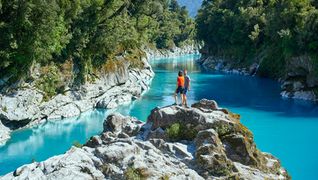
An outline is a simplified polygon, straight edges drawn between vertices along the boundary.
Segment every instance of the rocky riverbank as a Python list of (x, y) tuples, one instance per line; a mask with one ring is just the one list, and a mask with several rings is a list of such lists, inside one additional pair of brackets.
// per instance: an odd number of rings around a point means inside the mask
[(202, 57), (195, 62), (207, 68), (213, 69), (218, 71), (222, 71), (231, 74), (252, 75), (255, 75), (259, 66), (257, 63), (255, 63), (248, 67), (241, 67), (235, 68), (232, 63), (229, 62), (225, 60), (220, 59), (216, 59), (212, 57), (208, 57), (206, 58)]
[(173, 47), (169, 49), (157, 49), (156, 47), (152, 46), (146, 46), (146, 45), (142, 48), (146, 53), (148, 58), (154, 59), (157, 58), (162, 58), (178, 56), (182, 55), (191, 54), (197, 54), (201, 53), (198, 51), (202, 48), (201, 47), (200, 45), (195, 45), (193, 42), (192, 44), (184, 45), (184, 46), (180, 48), (173, 45)]
[[(279, 94), (284, 97), (299, 99), (311, 101), (318, 101), (318, 79), (315, 75), (315, 71), (314, 66), (312, 61), (308, 55), (303, 55), (305, 56), (294, 57), (290, 59), (285, 71), (284, 75), (277, 79), (279, 83), (281, 83), (282, 92)], [(232, 61), (228, 61), (212, 57), (208, 57), (202, 56), (197, 62), (205, 67), (233, 74), (252, 75), (256, 75), (259, 65), (257, 62), (248, 67), (243, 67), (234, 65)]]
[(93, 108), (107, 108), (105, 109), (115, 108), (120, 104), (138, 98), (141, 94), (142, 90), (149, 90), (149, 84), (154, 74), (151, 67), (146, 58), (142, 58), (143, 66), (142, 68), (129, 68), (131, 62), (122, 58), (121, 58), (123, 66), (115, 72), (104, 75), (97, 78), (92, 82), (86, 82), (84, 85), (71, 89), (64, 94), (59, 94), (53, 97), (48, 101), (44, 101), (43, 92), (34, 86), (34, 84), (24, 83), (20, 85), (21, 88), (8, 95), (0, 94), (0, 142), (4, 143), (6, 141), (10, 138), (9, 133), (11, 130), (15, 130), (19, 128), (31, 126), (51, 120), (76, 116), (83, 112)]
[(103, 123), (104, 130), (100, 135), (92, 136), (86, 144), (79, 148), (72, 146), (65, 154), (53, 157), (43, 162), (36, 162), (20, 167), (13, 172), (3, 176), (0, 179), (85, 179), (137, 179), (141, 178), (148, 179), (291, 179), (285, 168), (281, 167), (281, 161), (268, 153), (263, 153), (258, 150), (253, 140), (253, 133), (240, 123), (240, 115), (232, 113), (228, 109), (219, 108), (215, 101), (203, 99), (188, 108), (177, 106), (156, 107), (151, 112), (146, 123), (132, 117), (125, 117), (117, 113), (109, 115)]

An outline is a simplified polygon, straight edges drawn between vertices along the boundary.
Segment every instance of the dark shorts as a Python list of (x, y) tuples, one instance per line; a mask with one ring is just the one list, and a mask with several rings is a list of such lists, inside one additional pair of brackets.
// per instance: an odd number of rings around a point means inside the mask
[(188, 90), (188, 87), (185, 87), (184, 90), (183, 94), (187, 94)]
[(177, 90), (174, 92), (176, 93), (179, 94), (177, 93), (183, 94), (184, 90), (184, 86), (178, 86)]

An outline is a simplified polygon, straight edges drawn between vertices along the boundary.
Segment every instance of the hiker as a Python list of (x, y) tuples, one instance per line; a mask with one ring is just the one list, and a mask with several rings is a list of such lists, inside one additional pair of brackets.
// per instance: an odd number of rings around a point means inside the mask
[(187, 70), (184, 70), (184, 87), (183, 98), (183, 102), (187, 108), (188, 106), (187, 99), (186, 95), (189, 90), (190, 92), (190, 78), (187, 74)]
[(174, 92), (175, 103), (172, 105), (177, 105), (177, 94), (180, 93), (181, 102), (180, 105), (184, 104), (183, 103), (183, 99), (184, 85), (184, 78), (182, 72), (183, 71), (179, 71), (177, 79), (177, 83), (175, 93)]

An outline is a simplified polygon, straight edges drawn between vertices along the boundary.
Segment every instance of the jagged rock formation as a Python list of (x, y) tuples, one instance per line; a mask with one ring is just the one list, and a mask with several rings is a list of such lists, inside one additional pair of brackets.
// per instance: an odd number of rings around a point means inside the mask
[(158, 49), (155, 47), (148, 46), (144, 46), (142, 49), (146, 52), (148, 58), (154, 59), (157, 58), (163, 58), (177, 56), (188, 54), (198, 54), (201, 47), (200, 45), (190, 44), (188, 45), (184, 45), (183, 47), (179, 48), (174, 45), (173, 46), (171, 49), (165, 49), (167, 50), (162, 49)]
[(204, 58), (204, 56), (202, 57), (196, 61), (199, 64), (205, 67), (216, 70), (225, 72), (231, 74), (251, 75), (254, 75), (256, 72), (259, 66), (257, 63), (252, 64), (250, 67), (246, 68), (242, 67), (243, 68), (234, 68), (232, 63), (229, 63), (228, 61), (220, 59), (216, 59), (212, 57), (210, 57)]
[(282, 91), (281, 96), (286, 97), (305, 100), (314, 101), (318, 101), (318, 79), (316, 70), (314, 64), (311, 59), (308, 55), (305, 55), (297, 57), (293, 57), (289, 59), (286, 69), (286, 72), (283, 77), (282, 77), (277, 80), (281, 83)]
[(67, 92), (65, 95), (59, 94), (51, 99), (47, 102), (43, 101), (43, 94), (40, 90), (29, 84), (25, 85), (28, 88), (16, 91), (13, 94), (5, 95), (0, 94), (0, 118), (2, 122), (0, 125), (0, 142), (8, 140), (9, 137), (8, 132), (22, 127), (31, 126), (51, 120), (76, 116), (83, 112), (93, 108), (107, 108), (105, 109), (115, 108), (120, 104), (137, 98), (141, 95), (141, 91), (149, 89), (148, 85), (154, 75), (151, 67), (146, 58), (142, 58), (143, 64), (142, 69), (133, 68), (129, 68), (130, 62), (122, 58), (123, 63), (123, 67), (117, 71), (103, 75), (99, 79), (97, 78), (92, 82), (88, 82), (75, 90), (73, 89)]
[[(189, 108), (175, 106), (157, 107), (153, 109), (147, 120), (146, 124), (135, 118), (123, 116), (117, 113), (109, 115), (104, 122), (104, 131), (98, 136), (92, 136), (88, 142), (81, 148), (72, 147), (63, 155), (56, 156), (44, 161), (22, 166), (13, 172), (1, 177), (2, 180), (9, 179), (123, 179), (143, 178), (148, 179), (251, 179), (291, 179), (286, 170), (281, 167), (280, 160), (267, 153), (263, 153), (258, 150), (253, 140), (253, 133), (240, 123), (240, 115), (232, 113), (226, 109), (219, 108), (214, 101), (204, 99), (194, 104)], [(171, 131), (176, 124), (180, 127)]]
[[(288, 62), (285, 72), (285, 74), (277, 80), (281, 83), (282, 92), (279, 94), (284, 97), (291, 98), (306, 100), (311, 101), (318, 101), (318, 77), (315, 76), (315, 69), (312, 61), (308, 55), (305, 55), (297, 57), (291, 57)], [(209, 57), (203, 56), (195, 62), (199, 63), (205, 67), (233, 74), (251, 75), (255, 75), (257, 70), (260, 66), (256, 63), (252, 64), (251, 66), (246, 68), (242, 67), (234, 68), (233, 62), (228, 61), (220, 59), (216, 59), (213, 57)]]

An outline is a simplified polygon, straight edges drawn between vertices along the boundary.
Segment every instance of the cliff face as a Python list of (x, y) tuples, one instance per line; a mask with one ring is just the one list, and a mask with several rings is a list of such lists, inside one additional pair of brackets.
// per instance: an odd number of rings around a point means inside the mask
[(198, 54), (201, 47), (200, 45), (190, 44), (188, 45), (184, 45), (184, 46), (180, 48), (173, 45), (173, 47), (169, 49), (157, 49), (156, 47), (150, 46), (144, 46), (143, 49), (146, 53), (148, 58), (154, 59), (157, 58), (163, 58), (177, 56), (188, 54)]
[[(6, 95), (4, 94), (0, 94), (0, 117), (1, 121), (0, 126), (0, 142), (5, 141), (9, 139), (9, 131), (23, 127), (32, 126), (39, 123), (43, 123), (49, 120), (78, 116), (82, 112), (86, 111), (93, 108), (107, 108), (105, 109), (115, 108), (120, 104), (127, 101), (138, 98), (141, 94), (141, 91), (149, 89), (148, 85), (154, 75), (151, 67), (146, 58), (142, 58), (142, 62), (143, 66), (140, 68), (131, 68), (130, 66), (131, 62), (122, 58), (117, 59), (122, 62), (122, 66), (117, 68), (113, 73), (102, 74), (93, 81), (86, 81), (85, 84), (76, 86), (67, 90), (64, 94), (59, 94), (46, 101), (44, 99), (44, 92), (38, 88), (37, 89), (35, 83), (28, 83), (22, 82), (17, 89)], [(35, 74), (40, 72), (35, 68), (33, 70)], [(74, 67), (72, 71), (77, 71)]]
[(22, 166), (13, 172), (1, 177), (0, 179), (70, 179), (74, 178), (79, 179), (136, 179), (140, 178), (151, 179), (272, 179), (291, 179), (286, 169), (282, 168), (280, 160), (267, 153), (263, 153), (258, 150), (253, 140), (253, 133), (240, 123), (240, 115), (232, 113), (226, 109), (219, 108), (215, 101), (204, 99), (194, 104), (189, 108), (178, 106), (157, 107), (153, 109), (147, 120), (146, 124), (135, 118), (123, 116), (115, 113), (108, 116), (103, 125), (105, 130), (99, 135), (93, 136), (82, 148), (71, 147), (65, 154), (53, 157), (45, 161)]
[[(313, 62), (308, 55), (302, 55), (304, 56), (292, 57), (288, 60), (283, 74), (279, 77), (277, 79), (281, 84), (282, 91), (280, 95), (284, 97), (306, 100), (313, 101), (318, 101), (318, 78), (316, 77), (316, 73)], [(245, 66), (234, 61), (226, 60), (209, 56), (205, 54), (196, 62), (208, 68), (223, 71), (229, 73), (235, 74), (250, 75), (257, 75), (258, 68), (263, 65), (260, 62), (263, 60), (260, 58), (256, 58), (254, 63), (249, 66)]]
[(280, 78), (278, 80), (281, 84), (282, 90), (283, 90), (281, 94), (283, 97), (287, 97), (300, 99), (314, 101), (318, 101), (318, 81), (317, 72), (314, 66), (313, 60), (306, 54), (306, 55), (295, 57), (290, 58), (287, 64), (286, 73)]

